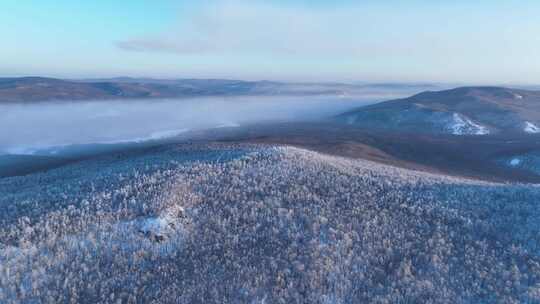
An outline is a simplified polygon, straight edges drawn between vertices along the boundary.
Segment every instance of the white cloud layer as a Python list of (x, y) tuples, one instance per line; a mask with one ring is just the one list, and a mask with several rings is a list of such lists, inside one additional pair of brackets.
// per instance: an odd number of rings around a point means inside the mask
[(269, 71), (280, 77), (295, 75), (323, 75), (353, 79), (387, 79), (489, 83), (500, 82), (532, 81), (533, 75), (540, 75), (540, 66), (534, 58), (540, 50), (540, 42), (535, 38), (536, 12), (524, 5), (516, 6), (489, 5), (465, 2), (427, 3), (423, 5), (409, 5), (395, 2), (389, 3), (359, 2), (346, 5), (289, 5), (266, 2), (217, 0), (201, 5), (198, 10), (185, 12), (179, 16), (177, 24), (166, 31), (139, 36), (116, 42), (118, 49), (142, 53), (168, 53), (180, 55), (189, 60), (191, 69), (206, 69), (214, 72), (233, 71), (257, 73), (258, 77), (267, 77)]
[(190, 16), (189, 20), (184, 20), (171, 32), (130, 39), (117, 42), (117, 46), (123, 49), (133, 51), (145, 51), (168, 52), (186, 54), (230, 53), (295, 55), (313, 54), (320, 55), (350, 55), (359, 54), (363, 48), (356, 30), (352, 28), (358, 18), (358, 14), (342, 9), (334, 9), (328, 10), (287, 7), (258, 3), (249, 3), (233, 1), (225, 1), (214, 5), (205, 7), (197, 13)]

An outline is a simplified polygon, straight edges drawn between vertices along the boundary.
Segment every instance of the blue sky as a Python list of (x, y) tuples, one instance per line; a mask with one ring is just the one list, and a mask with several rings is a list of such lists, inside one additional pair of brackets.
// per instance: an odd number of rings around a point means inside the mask
[(0, 76), (40, 75), (69, 78), (111, 77), (118, 76), (171, 78), (197, 77), (321, 81), (423, 81), (490, 84), (540, 84), (540, 34), (540, 2), (524, 0), (431, 1), (419, 0), (356, 1), (288, 0), (259, 1), (223, 0), (176, 1), (172, 0), (91, 1), (59, 0), (3, 0), (0, 11), (2, 46), (0, 50)]

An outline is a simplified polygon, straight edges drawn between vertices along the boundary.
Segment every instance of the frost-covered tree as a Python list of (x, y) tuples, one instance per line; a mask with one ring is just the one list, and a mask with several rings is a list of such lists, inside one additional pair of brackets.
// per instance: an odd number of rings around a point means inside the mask
[(540, 207), (540, 190), (537, 186), (491, 184), (404, 170), (370, 162), (333, 157), (295, 148), (257, 145), (182, 145), (122, 158), (106, 157), (28, 176), (0, 179), (0, 303), (351, 303), (540, 303)]

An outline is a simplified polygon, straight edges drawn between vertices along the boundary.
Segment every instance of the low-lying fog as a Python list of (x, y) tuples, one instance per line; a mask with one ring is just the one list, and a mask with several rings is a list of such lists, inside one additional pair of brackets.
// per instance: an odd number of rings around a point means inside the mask
[(185, 100), (146, 100), (112, 101), (12, 104), (0, 105), (0, 154), (39, 154), (39, 150), (77, 144), (142, 142), (146, 140), (159, 139), (174, 136), (189, 130), (225, 127), (237, 127), (241, 125), (267, 121), (302, 121), (326, 118), (352, 108), (382, 100), (384, 97), (365, 96), (353, 98), (321, 97), (270, 97), (204, 98)]

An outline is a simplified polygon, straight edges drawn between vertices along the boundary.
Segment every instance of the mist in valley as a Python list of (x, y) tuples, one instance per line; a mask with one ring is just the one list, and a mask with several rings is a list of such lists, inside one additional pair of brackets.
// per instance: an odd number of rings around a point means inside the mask
[(237, 127), (249, 124), (269, 122), (311, 121), (327, 118), (353, 108), (383, 100), (384, 96), (370, 96), (349, 98), (329, 97), (227, 97), (201, 98), (181, 100), (167, 100), (161, 99), (121, 101), (55, 102), (47, 102), (27, 104), (8, 104), (0, 105), (0, 155), (13, 154), (18, 155), (59, 153), (62, 147), (73, 145), (135, 143), (172, 137), (193, 130), (228, 127)]

